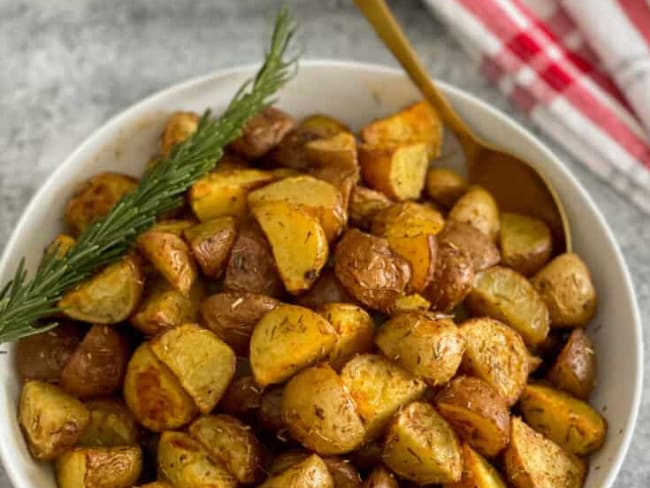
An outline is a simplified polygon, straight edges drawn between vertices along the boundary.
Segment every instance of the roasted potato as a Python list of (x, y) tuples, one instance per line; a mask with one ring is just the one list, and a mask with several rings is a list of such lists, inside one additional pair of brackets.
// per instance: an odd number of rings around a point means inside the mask
[(459, 330), (465, 341), (466, 347), (462, 365), (463, 370), (469, 374), (487, 382), (499, 393), (509, 406), (513, 405), (518, 399), (526, 384), (528, 373), (528, 360), (529, 354), (522, 338), (515, 330), (496, 320), (488, 318), (469, 319), (460, 325)]
[(344, 367), (341, 372), (341, 378), (357, 406), (357, 410), (365, 424), (367, 440), (373, 440), (380, 436), (393, 414), (401, 407), (421, 397), (426, 388), (426, 384), (398, 366), (392, 363), (382, 356), (370, 354), (362, 354), (351, 359)]
[(372, 348), (375, 328), (374, 322), (365, 310), (353, 304), (347, 303), (331, 303), (321, 306), (317, 311), (335, 328), (337, 335), (336, 341), (328, 357), (330, 365), (338, 371), (356, 354), (368, 352)]
[(472, 289), (475, 273), (471, 260), (467, 254), (448, 242), (443, 242), (438, 245), (433, 278), (431, 282), (423, 292), (424, 297), (431, 303), (431, 309), (446, 313), (450, 312), (465, 299)]
[(210, 220), (189, 228), (184, 231), (184, 236), (190, 246), (193, 255), (205, 276), (213, 278), (219, 278), (224, 271), (232, 247), (235, 241), (237, 233), (235, 221), (232, 217), (228, 216)]
[(89, 330), (80, 344), (71, 356), (61, 372), (61, 387), (78, 398), (86, 398), (112, 394), (119, 390), (122, 384), (129, 356), (129, 348), (126, 339), (111, 326), (103, 325), (94, 325)]
[(220, 411), (235, 416), (240, 419), (248, 421), (253, 418), (258, 409), (260, 408), (262, 395), (262, 388), (258, 386), (252, 376), (243, 376), (232, 381), (223, 396), (219, 404)]
[(140, 301), (144, 283), (141, 261), (134, 254), (130, 254), (118, 261), (109, 265), (95, 275), (81, 283), (71, 290), (64, 294), (63, 298), (58, 302), (58, 306), (65, 315), (73, 319), (98, 324), (116, 324), (128, 318), (136, 309)]
[[(359, 473), (355, 467), (348, 461), (336, 456), (322, 457), (333, 479), (335, 488), (361, 488), (361, 478)], [(269, 475), (273, 476), (283, 472), (310, 457), (311, 453), (307, 450), (295, 449), (286, 451), (275, 457), (268, 471)]]
[(513, 417), (511, 423), (511, 442), (505, 451), (504, 462), (508, 480), (515, 488), (582, 488), (586, 472), (585, 464), (580, 460), (540, 434), (536, 432), (517, 417)]
[(527, 344), (534, 346), (544, 340), (549, 332), (549, 312), (542, 298), (524, 276), (511, 269), (500, 266), (495, 266), (476, 274), (472, 290), (467, 298), (466, 303), (470, 311), (475, 315), (486, 315), (497, 319), (509, 325), (521, 335)]
[(501, 257), (498, 249), (492, 241), (484, 234), (471, 225), (450, 220), (446, 223), (444, 228), (437, 237), (440, 244), (447, 243), (465, 253), (471, 260), (474, 270), (477, 272), (495, 265), (499, 263)]
[(50, 460), (56, 458), (75, 445), (81, 434), (88, 424), (90, 417), (88, 409), (78, 400), (54, 385), (36, 380), (27, 380), (22, 389), (19, 405), (19, 422), (25, 436), (30, 451), (35, 458), (42, 460)]
[(142, 453), (140, 447), (132, 446), (120, 447), (81, 447), (70, 450), (57, 459), (56, 466), (56, 474), (59, 488), (109, 487), (114, 488), (132, 488), (139, 477), (142, 469)]
[(448, 319), (438, 319), (434, 314), (417, 312), (408, 312), (396, 316), (390, 319), (380, 327), (375, 338), (375, 343), (387, 358), (392, 360), (414, 375), (421, 378), (430, 385), (435, 387), (447, 383), (456, 373), (462, 361), (465, 348), (464, 340), (454, 322)]
[(556, 257), (536, 274), (531, 281), (549, 310), (551, 325), (555, 327), (581, 327), (586, 326), (595, 314), (597, 302), (596, 292), (591, 277), (590, 271), (582, 259), (574, 253), (566, 253)]
[(173, 147), (189, 138), (198, 128), (199, 122), (199, 118), (198, 114), (191, 112), (173, 112), (168, 119), (160, 139), (160, 152), (163, 157), (168, 157)]
[(320, 454), (341, 454), (354, 450), (364, 442), (365, 429), (362, 421), (357, 412), (355, 403), (342, 380), (326, 362), (304, 370), (292, 378), (285, 387), (282, 402), (282, 417), (292, 437), (308, 448)]
[(387, 430), (382, 456), (384, 463), (392, 470), (400, 476), (421, 485), (433, 483), (447, 483), (460, 481), (462, 472), (462, 457), (459, 442), (453, 430), (439, 414), (429, 404), (422, 402), (413, 402), (399, 411), (393, 419)]
[(242, 135), (228, 146), (231, 151), (247, 160), (253, 160), (263, 156), (277, 145), (294, 126), (294, 121), (292, 117), (285, 112), (273, 107), (267, 107), (260, 112), (249, 119), (243, 128)]
[(435, 405), (439, 413), (449, 422), (461, 439), (485, 456), (494, 457), (508, 444), (510, 435), (510, 418), (508, 406), (498, 392), (486, 382), (480, 379), (466, 376), (458, 376), (445, 386), (435, 397)]
[(258, 384), (262, 386), (283, 382), (299, 370), (328, 356), (336, 342), (336, 331), (332, 325), (320, 315), (306, 308), (293, 305), (282, 304), (265, 314), (254, 328), (250, 344), (250, 361), (253, 374)]
[(85, 228), (98, 219), (107, 215), (116, 203), (126, 194), (134, 190), (137, 185), (137, 180), (133, 177), (118, 173), (106, 172), (95, 175), (81, 184), (66, 205), (65, 214), (65, 221), (74, 236), (78, 236)]
[(275, 476), (268, 478), (264, 483), (260, 485), (260, 488), (335, 488), (334, 481), (323, 459), (314, 454), (310, 456), (305, 460), (293, 465), (283, 472)]
[(197, 222), (193, 219), (167, 219), (161, 220), (155, 223), (150, 229), (150, 230), (168, 233), (171, 233), (179, 237), (183, 237), (185, 231), (188, 229), (197, 225)]
[(137, 445), (139, 438), (139, 433), (137, 424), (130, 410), (120, 401), (112, 399), (96, 399), (85, 404), (90, 414), (90, 420), (77, 442), (77, 446), (90, 447), (107, 447)]
[(369, 475), (364, 482), (361, 488), (399, 488), (399, 485), (393, 474), (382, 465), (378, 465)]
[(548, 373), (547, 377), (556, 387), (569, 393), (574, 396), (583, 400), (588, 399), (595, 385), (596, 373), (596, 362), (594, 346), (591, 340), (582, 329), (574, 329)]
[(552, 252), (552, 238), (550, 229), (546, 223), (538, 219), (519, 214), (503, 212), (500, 216), (500, 223), (499, 244), (502, 254), (503, 264), (517, 271), (526, 276), (530, 276), (540, 270), (549, 259)]
[(464, 195), (458, 199), (448, 214), (449, 219), (455, 221), (468, 224), (474, 227), (485, 234), (493, 241), (497, 239), (500, 225), (499, 218), (499, 211), (496, 202), (490, 193), (478, 186), (472, 186)]
[(330, 268), (324, 268), (319, 276), (310, 289), (295, 298), (295, 304), (309, 308), (316, 309), (326, 304), (335, 302), (342, 303), (350, 303), (355, 301), (353, 297), (344, 289), (336, 277), (334, 271)]
[(394, 303), (389, 313), (392, 317), (393, 316), (408, 312), (427, 312), (431, 307), (431, 303), (421, 295), (416, 293), (405, 295), (398, 298)]
[(282, 402), (284, 391), (284, 386), (267, 389), (260, 398), (260, 404), (257, 417), (260, 427), (268, 432), (276, 435), (281, 440), (286, 441), (285, 435), (286, 427), (282, 414)]
[(467, 444), (462, 444), (463, 464), (463, 470), (461, 480), (455, 483), (445, 484), (443, 488), (507, 488), (506, 485), (498, 471), (484, 458)]
[(454, 204), (468, 189), (468, 184), (465, 178), (454, 171), (446, 168), (438, 167), (428, 169), (426, 177), (426, 193), (434, 202), (446, 208), (451, 208)]
[(370, 229), (372, 221), (378, 212), (388, 207), (392, 204), (391, 200), (382, 193), (364, 186), (356, 185), (352, 191), (348, 209), (350, 222), (354, 225), (363, 229)]

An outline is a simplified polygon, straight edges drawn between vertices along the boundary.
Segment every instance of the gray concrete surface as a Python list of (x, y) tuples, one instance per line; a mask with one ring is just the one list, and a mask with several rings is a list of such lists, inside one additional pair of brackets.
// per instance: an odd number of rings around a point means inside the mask
[[(390, 64), (395, 64), (358, 15), (350, 0), (144, 0), (64, 0), (30, 1), (0, 0), (0, 250), (4, 245), (28, 199), (62, 160), (81, 140), (110, 117), (148, 94), (174, 83), (219, 68), (260, 60), (263, 34), (269, 31), (269, 15), (281, 4), (290, 4), (301, 23), (305, 57), (351, 59)], [(482, 97), (537, 133), (540, 132), (518, 113), (480, 75), (442, 25), (435, 21), (417, 0), (393, 0), (394, 9), (432, 74)], [(611, 224), (633, 273), (647, 333), (650, 323), (650, 219), (553, 144), (549, 143), (588, 189)], [(650, 374), (646, 374), (645, 398), (633, 444), (617, 483), (616, 488), (644, 488), (650, 486)], [(0, 488), (10, 487), (9, 481), (0, 473)], [(646, 354), (646, 371), (650, 360), (650, 354)]]

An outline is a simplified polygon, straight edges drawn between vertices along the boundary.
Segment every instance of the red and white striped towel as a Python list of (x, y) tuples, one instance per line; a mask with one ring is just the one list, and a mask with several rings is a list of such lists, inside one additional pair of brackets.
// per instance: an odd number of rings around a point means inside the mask
[[(454, 32), (470, 54), (479, 61), (481, 70), (518, 107), (579, 160), (650, 214), (650, 71), (650, 0), (423, 0)], [(639, 120), (645, 123), (645, 132)]]

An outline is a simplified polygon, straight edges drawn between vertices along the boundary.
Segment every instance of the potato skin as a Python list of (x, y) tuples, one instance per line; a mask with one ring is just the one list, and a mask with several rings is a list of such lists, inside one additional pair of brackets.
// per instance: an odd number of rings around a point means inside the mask
[(172, 113), (168, 119), (160, 140), (160, 152), (163, 157), (168, 157), (173, 147), (189, 138), (198, 128), (199, 118), (198, 114), (191, 112), (179, 112)]
[(286, 426), (282, 414), (282, 405), (284, 390), (284, 386), (269, 388), (261, 395), (259, 409), (257, 413), (257, 419), (260, 427), (270, 433), (274, 434), (280, 441), (286, 441)]
[(448, 243), (465, 253), (471, 260), (474, 270), (478, 272), (482, 270), (498, 264), (501, 258), (499, 250), (496, 246), (486, 235), (470, 225), (465, 223), (450, 220), (445, 223), (445, 226), (438, 236), (439, 244)]
[(219, 403), (219, 409), (225, 413), (232, 415), (242, 420), (248, 421), (252, 420), (260, 407), (262, 395), (262, 388), (257, 385), (252, 376), (244, 376), (239, 378), (234, 379), (230, 384)]
[(381, 192), (369, 188), (361, 185), (356, 185), (352, 191), (348, 208), (350, 223), (355, 226), (366, 230), (370, 229), (372, 221), (378, 212), (388, 207), (392, 204), (391, 200)]
[(424, 297), (431, 302), (431, 309), (446, 313), (451, 311), (465, 299), (472, 289), (475, 274), (474, 268), (468, 255), (448, 242), (441, 242), (438, 246), (434, 271), (433, 279), (423, 293)]
[(330, 268), (324, 268), (319, 276), (310, 289), (295, 298), (295, 304), (308, 308), (316, 309), (326, 304), (335, 302), (344, 303), (352, 303), (356, 300), (345, 290), (336, 277), (334, 271)]
[(232, 247), (235, 241), (237, 233), (235, 220), (231, 217), (226, 216), (216, 219), (207, 221), (187, 229), (184, 232), (184, 236), (188, 243), (195, 259), (205, 276), (213, 278), (219, 278), (224, 271)]
[(398, 298), (394, 303), (390, 311), (390, 315), (393, 316), (408, 312), (427, 312), (431, 307), (431, 303), (423, 296), (417, 293), (413, 293), (408, 295), (404, 295)]
[(444, 488), (507, 488), (498, 471), (486, 460), (478, 453), (473, 450), (467, 443), (462, 444), (463, 464), (463, 472), (461, 480), (457, 483), (445, 484)]
[(142, 254), (171, 285), (175, 289), (184, 294), (188, 294), (197, 277), (197, 270), (196, 263), (188, 246), (183, 239), (172, 233), (149, 230), (143, 233), (137, 238), (137, 248)]
[(548, 380), (555, 386), (582, 400), (588, 399), (595, 385), (596, 375), (596, 362), (594, 346), (591, 340), (582, 329), (574, 329), (566, 343), (557, 357), (547, 376)]
[(361, 488), (400, 488), (393, 474), (382, 465), (378, 465), (369, 475), (364, 482)]
[(467, 181), (460, 175), (454, 171), (446, 168), (439, 167), (435, 167), (428, 170), (426, 178), (426, 191), (428, 196), (436, 203), (446, 208), (451, 208), (456, 201), (465, 193), (468, 187)]
[(292, 466), (280, 474), (267, 479), (259, 488), (335, 488), (334, 481), (323, 459), (314, 454), (303, 461)]
[(63, 454), (56, 462), (56, 471), (59, 488), (98, 488), (110, 486), (112, 488), (129, 488), (133, 486), (139, 477), (142, 469), (142, 453), (140, 448), (134, 446), (122, 447), (86, 447), (76, 448)]
[(274, 107), (267, 107), (260, 112), (249, 119), (245, 125), (241, 136), (229, 145), (229, 149), (245, 159), (250, 160), (260, 158), (276, 146), (283, 138), (294, 126), (294, 120), (290, 115)]
[(468, 224), (474, 227), (485, 234), (494, 242), (498, 235), (500, 223), (499, 218), (499, 211), (496, 202), (490, 193), (478, 186), (473, 186), (459, 199), (458, 199), (448, 214), (448, 219)]
[(139, 439), (139, 432), (138, 427), (132, 414), (123, 402), (113, 399), (106, 398), (89, 401), (85, 404), (90, 414), (90, 420), (79, 439), (77, 445), (84, 447), (106, 447), (136, 445)]
[(504, 212), (500, 215), (501, 220), (499, 242), (503, 257), (503, 264), (519, 272), (525, 276), (531, 276), (546, 264), (552, 253), (552, 238), (550, 229), (545, 222), (525, 215)]
[(374, 322), (365, 310), (353, 304), (347, 303), (329, 303), (322, 306), (317, 310), (335, 329), (337, 333), (337, 338), (335, 344), (328, 357), (331, 366), (338, 371), (353, 357), (358, 354), (367, 352), (372, 348), (375, 329)]

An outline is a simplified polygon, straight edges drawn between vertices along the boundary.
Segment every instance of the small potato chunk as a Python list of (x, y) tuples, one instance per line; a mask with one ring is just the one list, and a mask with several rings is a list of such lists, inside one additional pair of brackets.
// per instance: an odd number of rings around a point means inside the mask
[(505, 452), (504, 457), (505, 468), (509, 482), (516, 488), (579, 488), (583, 486), (586, 468), (583, 462), (540, 434), (536, 432), (517, 417), (513, 417), (511, 424), (512, 440)]
[(459, 442), (453, 430), (439, 414), (429, 404), (422, 402), (413, 402), (399, 411), (393, 419), (388, 429), (382, 454), (383, 462), (399, 476), (422, 485), (436, 483), (449, 483), (461, 480), (463, 462)]
[(530, 281), (541, 296), (549, 311), (552, 327), (582, 327), (587, 325), (595, 314), (597, 302), (596, 292), (591, 277), (590, 271), (582, 259), (574, 253), (566, 253), (556, 257), (536, 274)]
[(465, 299), (472, 289), (475, 273), (471, 260), (467, 254), (448, 242), (441, 242), (438, 246), (433, 278), (428, 287), (424, 290), (423, 294), (431, 303), (431, 309), (445, 313), (450, 312)]
[(209, 296), (201, 305), (201, 324), (212, 331), (231, 347), (238, 356), (248, 356), (250, 340), (254, 327), (266, 313), (275, 308), (279, 303), (276, 299), (264, 295), (242, 292), (225, 292)]
[(392, 360), (414, 375), (422, 378), (431, 386), (443, 385), (455, 375), (461, 363), (465, 347), (464, 341), (455, 324), (450, 319), (438, 319), (434, 314), (415, 312), (409, 312), (392, 317), (380, 327), (375, 339), (375, 343), (388, 359)]
[(230, 143), (229, 148), (236, 154), (247, 160), (258, 159), (275, 147), (294, 126), (294, 120), (289, 114), (273, 107), (267, 107), (247, 121), (239, 138)]
[(490, 193), (478, 186), (472, 186), (454, 205), (448, 215), (448, 219), (468, 224), (474, 227), (485, 234), (493, 241), (497, 239), (500, 225), (499, 218), (499, 211), (496, 202)]
[(261, 445), (249, 427), (230, 415), (211, 415), (201, 417), (193, 422), (189, 428), (190, 436), (200, 443), (211, 458), (226, 467), (229, 473), (233, 475), (239, 483), (248, 484), (254, 483), (259, 476), (262, 462), (262, 456)]
[(588, 399), (595, 385), (596, 373), (596, 362), (594, 346), (591, 340), (582, 329), (574, 329), (549, 372), (547, 378), (556, 387), (569, 393), (578, 398), (584, 400)]
[(260, 407), (262, 395), (262, 388), (257, 385), (252, 376), (244, 376), (233, 380), (224, 394), (219, 404), (219, 409), (225, 413), (232, 415), (242, 420), (248, 421), (253, 418)]
[(393, 316), (408, 312), (425, 312), (429, 310), (431, 306), (431, 303), (421, 295), (416, 293), (408, 295), (404, 295), (396, 300), (389, 314)]
[(344, 289), (336, 277), (334, 271), (330, 268), (324, 268), (320, 275), (309, 290), (302, 294), (296, 297), (295, 302), (298, 305), (314, 309), (332, 302), (347, 303), (354, 302), (354, 298)]
[(335, 251), (335, 272), (336, 276), (345, 289), (358, 301), (371, 308), (386, 312), (390, 310), (396, 299), (403, 295), (411, 276), (410, 266), (407, 261), (392, 252), (386, 239), (374, 236), (353, 229), (346, 232), (338, 244)]
[[(349, 462), (336, 456), (329, 456), (322, 458), (326, 465), (333, 479), (335, 488), (361, 488), (361, 478), (359, 473), (355, 467)], [(269, 470), (271, 476), (281, 473), (310, 457), (310, 452), (306, 450), (291, 450), (282, 453), (278, 456), (274, 458)]]
[(156, 337), (150, 343), (151, 349), (158, 359), (171, 370), (202, 413), (208, 413), (214, 408), (223, 395), (235, 373), (235, 354), (231, 348), (217, 337), (214, 333), (195, 324), (184, 324), (171, 329)]
[(191, 112), (173, 112), (168, 119), (160, 140), (160, 152), (163, 157), (168, 157), (173, 147), (189, 138), (197, 130), (199, 123), (199, 118), (198, 114)]
[(90, 421), (77, 442), (77, 446), (90, 447), (105, 447), (137, 445), (139, 436), (138, 426), (132, 414), (122, 402), (111, 399), (98, 399), (86, 403), (86, 407), (90, 413)]
[(370, 229), (372, 221), (378, 212), (388, 207), (392, 204), (391, 200), (382, 193), (364, 186), (358, 185), (352, 191), (348, 209), (349, 213), (349, 219), (352, 224), (363, 229)]
[(508, 406), (496, 390), (486, 382), (477, 378), (465, 376), (459, 376), (446, 385), (435, 397), (435, 405), (438, 411), (452, 426), (459, 436), (472, 447), (485, 456), (494, 457), (508, 444), (510, 435), (510, 418)]
[(121, 388), (129, 356), (129, 347), (126, 339), (111, 326), (103, 325), (94, 325), (90, 329), (61, 372), (61, 387), (78, 398), (86, 398), (113, 394)]
[(117, 202), (126, 194), (134, 190), (137, 185), (137, 180), (133, 177), (118, 173), (106, 172), (91, 177), (79, 186), (72, 198), (67, 202), (65, 213), (65, 221), (74, 237), (78, 236), (85, 228), (98, 219), (106, 216)]
[(367, 352), (372, 348), (375, 328), (374, 322), (365, 310), (355, 305), (348, 303), (329, 303), (320, 307), (318, 311), (334, 328), (337, 333), (336, 342), (328, 357), (331, 366), (338, 371), (353, 357), (358, 354)]
[(53, 460), (75, 445), (78, 439), (88, 424), (90, 416), (87, 408), (78, 400), (57, 387), (41, 381), (33, 380), (28, 380), (23, 387), (21, 394), (19, 406), (19, 422), (25, 435), (29, 449), (34, 457), (41, 460)]
[(462, 444), (463, 464), (463, 471), (461, 480), (457, 483), (445, 484), (443, 488), (507, 488), (506, 485), (498, 471), (484, 458), (467, 444)]
[(253, 374), (258, 384), (262, 386), (283, 382), (299, 370), (328, 356), (336, 342), (336, 331), (332, 325), (321, 316), (309, 309), (293, 305), (287, 305), (283, 304), (266, 313), (254, 328), (250, 344), (250, 361)]
[(196, 414), (196, 407), (192, 400), (183, 389), (178, 380), (155, 356), (148, 343), (143, 343), (133, 354), (128, 365), (124, 385), (124, 398), (129, 408), (140, 424), (155, 432), (181, 427), (190, 421)]
[(498, 264), (501, 258), (498, 248), (495, 245), (485, 234), (468, 224), (452, 221), (448, 221), (443, 229), (438, 236), (439, 244), (448, 243), (466, 254), (471, 259), (473, 267), (476, 272), (480, 271)]
[(497, 319), (505, 323), (521, 334), (527, 344), (534, 346), (544, 341), (549, 332), (549, 312), (540, 295), (524, 276), (508, 268), (500, 266), (495, 266), (476, 274), (472, 291), (467, 298), (466, 304), (471, 312), (475, 315), (486, 315)]
[(232, 217), (227, 216), (207, 221), (187, 229), (184, 232), (184, 236), (188, 243), (196, 260), (205, 276), (213, 278), (219, 278), (224, 271), (232, 247), (235, 241), (237, 233), (235, 221)]
[(175, 488), (234, 488), (238, 485), (236, 480), (221, 463), (211, 459), (200, 443), (194, 440), (187, 434), (180, 432), (167, 431), (162, 433), (158, 448), (158, 471), (161, 476), (170, 481)]
[(285, 387), (282, 402), (282, 416), (292, 437), (308, 448), (320, 454), (342, 454), (356, 449), (364, 442), (365, 428), (357, 412), (355, 403), (342, 380), (326, 362), (304, 370), (292, 378)]
[(606, 422), (600, 414), (586, 403), (558, 390), (539, 384), (528, 384), (524, 390), (519, 403), (522, 415), (527, 424), (566, 450), (576, 455), (583, 456), (590, 454), (600, 448), (604, 442), (607, 428)]
[(399, 485), (393, 474), (382, 465), (378, 465), (370, 474), (364, 482), (361, 488), (399, 488)]
[(314, 454), (303, 461), (295, 464), (280, 474), (267, 479), (259, 488), (335, 488), (334, 481), (323, 459)]
[(470, 319), (459, 326), (459, 330), (466, 343), (466, 349), (462, 364), (462, 368), (469, 374), (487, 382), (499, 393), (509, 406), (513, 405), (518, 399), (526, 384), (529, 365), (528, 360), (529, 354), (521, 336), (511, 328), (496, 320), (488, 318)]
[(548, 260), (552, 252), (552, 238), (549, 226), (539, 219), (515, 213), (501, 213), (499, 241), (504, 265), (513, 269), (526, 276), (530, 276), (540, 270)]
[(446, 208), (451, 208), (454, 204), (468, 189), (468, 183), (463, 177), (454, 171), (446, 168), (436, 167), (428, 170), (426, 178), (426, 191), (428, 196), (436, 203)]
[(173, 288), (186, 295), (188, 294), (197, 277), (196, 263), (188, 246), (183, 239), (175, 234), (149, 230), (140, 235), (137, 240), (137, 248), (142, 254), (167, 281), (171, 284)]
[(426, 384), (398, 366), (379, 355), (363, 354), (355, 357), (349, 361), (341, 371), (342, 380), (357, 406), (359, 414), (363, 420), (367, 431), (365, 439), (369, 441), (379, 437), (395, 412), (403, 406), (421, 397), (426, 389)]
[(318, 138), (328, 138), (334, 136), (339, 133), (344, 132), (350, 133), (350, 128), (340, 121), (328, 115), (320, 114), (313, 114), (306, 117), (300, 123), (301, 129), (309, 131), (309, 132), (318, 136)]
[(73, 449), (63, 454), (56, 462), (56, 474), (59, 488), (82, 488), (91, 487), (132, 488), (138, 479), (142, 470), (142, 453), (140, 447), (133, 446), (129, 447), (83, 447)]
[(134, 312), (140, 301), (143, 289), (144, 279), (140, 259), (133, 255), (127, 255), (119, 261), (109, 265), (97, 274), (86, 280), (70, 291), (65, 294), (58, 304), (58, 308), (67, 316), (73, 319), (98, 324), (115, 324), (125, 320)]

